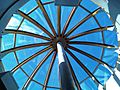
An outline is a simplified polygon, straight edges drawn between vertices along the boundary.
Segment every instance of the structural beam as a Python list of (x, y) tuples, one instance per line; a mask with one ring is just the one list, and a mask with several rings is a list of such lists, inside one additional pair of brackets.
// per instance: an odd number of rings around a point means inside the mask
[(61, 6), (57, 6), (57, 23), (58, 35), (60, 38), (61, 30)]
[(60, 82), (62, 90), (75, 90), (75, 85), (73, 84), (75, 84), (73, 79), (72, 76), (72, 75), (70, 71), (68, 64), (67, 66), (66, 58), (64, 53), (65, 53), (63, 49), (62, 45), (59, 41), (57, 44), (57, 46), (58, 58), (59, 64), (59, 68)]
[(67, 43), (72, 44), (76, 45), (74, 44), (79, 45), (86, 45), (95, 46), (107, 48), (117, 48), (113, 45), (106, 44), (94, 42), (81, 41), (70, 41)]

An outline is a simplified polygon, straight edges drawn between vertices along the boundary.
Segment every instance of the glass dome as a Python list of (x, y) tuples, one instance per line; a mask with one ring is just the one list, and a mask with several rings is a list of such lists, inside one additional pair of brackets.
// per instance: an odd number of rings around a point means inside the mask
[(95, 4), (89, 0), (82, 0), (77, 7), (63, 6), (56, 6), (53, 0), (30, 0), (14, 14), (10, 20), (3, 34), (2, 39), (2, 50), (1, 54), (3, 63), (6, 71), (11, 71), (19, 87), (19, 90), (23, 89), (32, 90), (60, 90), (61, 88), (59, 78), (59, 68), (57, 50), (57, 43), (60, 42), (62, 43), (68, 62), (75, 83), (79, 84), (83, 90), (97, 90), (98, 84), (104, 85), (111, 75), (111, 70), (115, 67), (118, 55), (115, 51), (118, 46), (117, 34), (114, 30), (114, 26), (108, 16), (101, 7), (99, 7)]

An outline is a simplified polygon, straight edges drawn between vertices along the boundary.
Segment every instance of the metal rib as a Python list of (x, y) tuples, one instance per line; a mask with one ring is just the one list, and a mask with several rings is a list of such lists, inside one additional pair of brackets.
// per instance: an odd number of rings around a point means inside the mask
[[(38, 8), (40, 7), (38, 6), (35, 7), (29, 11), (30, 12), (26, 15), (29, 15), (30, 14)], [(45, 5), (49, 4), (54, 3), (54, 0), (53, 1), (45, 2), (42, 4)]]
[(23, 17), (35, 25), (48, 35), (49, 37), (53, 38), (52, 34), (41, 25), (29, 16), (23, 12), (19, 10), (18, 9), (18, 13)]
[(77, 88), (77, 90), (81, 90), (81, 88), (79, 82), (80, 81), (78, 81), (73, 69), (71, 64), (69, 60), (67, 55), (65, 53), (65, 55), (67, 59), (68, 65), (72, 74), (72, 76), (74, 80), (75, 84)]
[(26, 59), (18, 65), (11, 70), (12, 74), (13, 73), (22, 66), (37, 56), (45, 52), (51, 48), (51, 46), (49, 46), (39, 51)]
[(57, 9), (57, 14), (58, 18), (57, 16), (57, 23), (58, 31), (58, 35), (60, 38), (61, 30), (61, 6), (58, 6)]
[(83, 19), (76, 25), (69, 31), (67, 33), (65, 36), (66, 38), (68, 36), (73, 32), (81, 25), (86, 21), (92, 17), (93, 16), (97, 14), (101, 9), (102, 8), (99, 8), (95, 10)]
[(104, 31), (108, 29), (109, 28), (113, 27), (113, 24), (112, 26), (108, 26), (99, 28), (97, 28), (83, 32), (78, 34), (74, 36), (72, 36), (68, 39), (71, 40), (77, 38), (81, 36), (82, 36), (93, 33), (98, 32)]
[[(23, 18), (20, 23), (16, 31), (18, 31), (22, 24), (24, 20), (24, 18)], [(17, 36), (15, 33), (14, 40), (14, 46), (13, 47), (17, 46), (16, 45), (16, 42)], [(4, 29), (4, 31), (5, 31), (5, 30)], [(3, 31), (3, 33), (4, 33), (4, 32)]]
[(38, 5), (42, 11), (43, 14), (48, 24), (52, 31), (55, 37), (56, 35), (57, 37), (55, 30), (49, 17), (41, 1), (42, 0), (37, 0)]
[(86, 45), (97, 46), (107, 48), (115, 48), (115, 46), (107, 44), (99, 43), (95, 42), (91, 42), (81, 41), (70, 41), (67, 43), (72, 44), (76, 44), (80, 45), (78, 44), (82, 45)]
[(55, 50), (51, 50), (43, 59), (37, 66), (32, 73), (24, 85), (22, 89), (22, 90), (26, 90), (29, 84), (34, 77), (36, 73), (37, 73), (40, 68), (45, 62), (48, 58), (53, 52)]
[(82, 64), (82, 63), (70, 50), (66, 49), (65, 49), (72, 57), (74, 59), (85, 71), (91, 78), (92, 80), (99, 84), (101, 84), (92, 73), (88, 70), (84, 64)]
[(110, 66), (110, 65), (103, 61), (98, 58), (97, 58), (90, 54), (81, 50), (76, 48), (72, 46), (67, 45), (69, 46), (67, 47), (73, 50), (86, 56), (94, 60), (103, 65), (105, 65), (109, 67), (113, 68), (115, 67)]
[(6, 34), (11, 33), (16, 34), (20, 34), (30, 36), (37, 38), (43, 39), (48, 41), (52, 40), (50, 38), (37, 34), (35, 34), (33, 33), (20, 30), (17, 31), (13, 29), (5, 29), (5, 32), (4, 30), (3, 35)]
[(30, 14), (38, 8), (40, 7), (38, 6), (37, 6), (33, 8), (26, 14), (29, 15)]
[(53, 66), (54, 62), (55, 61), (57, 52), (55, 52), (52, 58), (52, 60), (49, 67), (46, 78), (44, 84), (44, 86), (42, 90), (46, 90), (47, 86), (50, 76)]
[(5, 55), (12, 52), (24, 49), (36, 47), (42, 46), (46, 46), (52, 44), (49, 42), (45, 43), (42, 43), (30, 44), (22, 46), (16, 47), (6, 50), (2, 51), (1, 54)]
[(2, 57), (9, 53), (20, 50), (30, 48), (42, 46), (45, 46), (50, 45), (50, 42), (46, 42), (48, 43), (39, 43), (26, 45), (13, 48), (11, 48), (7, 50), (2, 51), (1, 54)]
[(92, 13), (90, 11), (83, 6), (81, 5), (79, 5), (79, 6), (89, 13)]
[(62, 36), (63, 35), (65, 34), (68, 27), (73, 16), (77, 8), (78, 7), (73, 7), (73, 8), (68, 18), (68, 20), (67, 20), (62, 32)]

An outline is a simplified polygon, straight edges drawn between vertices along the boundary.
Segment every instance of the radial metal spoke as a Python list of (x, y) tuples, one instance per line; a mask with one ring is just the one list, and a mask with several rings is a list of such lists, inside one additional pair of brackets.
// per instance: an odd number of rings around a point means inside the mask
[(115, 46), (113, 45), (106, 44), (94, 42), (90, 42), (82, 41), (70, 41), (67, 43), (72, 44), (85, 45), (97, 46), (107, 48), (115, 48)]
[(68, 20), (67, 20), (62, 32), (62, 35), (64, 35), (68, 27), (73, 16), (77, 8), (78, 7), (73, 7), (73, 8), (68, 18)]
[(57, 6), (57, 14), (58, 18), (57, 16), (57, 23), (58, 31), (58, 35), (60, 38), (61, 30), (61, 6)]
[(91, 78), (91, 79), (97, 83), (97, 84), (101, 84), (93, 74), (88, 70), (84, 64), (82, 64), (82, 63), (70, 50), (66, 49), (65, 49), (72, 57), (74, 59), (85, 71)]
[(6, 54), (16, 51), (29, 48), (37, 47), (50, 45), (50, 42), (46, 42), (48, 43), (39, 43), (26, 45), (13, 48), (11, 48), (7, 50), (5, 50), (1, 52), (1, 56), (4, 57)]
[(79, 6), (89, 13), (92, 13), (90, 11), (83, 6), (81, 5), (79, 5)]
[(73, 32), (81, 25), (93, 16), (97, 14), (101, 9), (102, 8), (99, 8), (95, 10), (83, 19), (76, 25), (69, 31), (67, 33), (65, 36), (66, 38), (68, 36)]
[(65, 54), (68, 64), (69, 67), (72, 74), (72, 76), (74, 80), (75, 84), (77, 88), (77, 90), (81, 90), (81, 88), (79, 82), (80, 81), (78, 81), (73, 69), (69, 59), (68, 60), (68, 56)]
[(38, 6), (37, 6), (33, 8), (26, 14), (29, 15), (30, 14), (38, 8), (40, 7)]
[(18, 9), (18, 13), (23, 17), (35, 25), (39, 28), (49, 36), (52, 38), (53, 38), (53, 35), (41, 25), (29, 16), (23, 12), (19, 10)]
[(45, 18), (48, 24), (52, 31), (55, 36), (57, 36), (55, 30), (49, 17), (41, 1), (42, 0), (37, 0), (38, 5), (42, 11)]
[(26, 90), (31, 81), (34, 77), (36, 73), (37, 73), (40, 68), (45, 62), (48, 58), (53, 52), (55, 50), (50, 50), (50, 51), (43, 59), (37, 66), (32, 73), (24, 85), (22, 89), (22, 90)]
[(41, 50), (29, 57), (23, 61), (18, 65), (11, 70), (12, 74), (13, 73), (17, 70), (22, 66), (37, 56), (45, 52), (51, 48), (51, 46), (49, 46)]
[(111, 66), (107, 63), (98, 58), (97, 58), (94, 56), (88, 53), (76, 48), (72, 46), (69, 46), (67, 47), (73, 50), (86, 56), (94, 60), (103, 65), (105, 65), (111, 68), (115, 68)]
[(71, 40), (77, 38), (81, 36), (82, 36), (93, 33), (98, 32), (104, 31), (108, 29), (109, 28), (113, 27), (114, 25), (110, 26), (109, 26), (98, 28), (92, 29), (78, 34), (74, 36), (72, 36), (68, 39)]
[(30, 36), (37, 38), (43, 39), (48, 41), (52, 40), (50, 38), (37, 34), (36, 34), (29, 32), (23, 31), (21, 30), (17, 31), (13, 29), (5, 29), (5, 32), (4, 30), (3, 35), (6, 34), (11, 33), (16, 34), (20, 34)]
[(55, 52), (52, 58), (52, 60), (49, 67), (46, 78), (44, 84), (43, 90), (46, 90), (47, 86), (50, 76), (53, 66), (53, 65), (55, 61), (57, 52)]

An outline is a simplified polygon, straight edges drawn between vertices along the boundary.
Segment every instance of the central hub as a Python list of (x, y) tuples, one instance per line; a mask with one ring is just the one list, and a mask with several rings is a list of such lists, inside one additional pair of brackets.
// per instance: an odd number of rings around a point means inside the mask
[(64, 49), (65, 46), (66, 48), (66, 43), (67, 45), (66, 41), (67, 41), (65, 38), (61, 37), (56, 37), (52, 40), (52, 44), (53, 48), (57, 49), (55, 48), (57, 48), (57, 43), (60, 42)]

